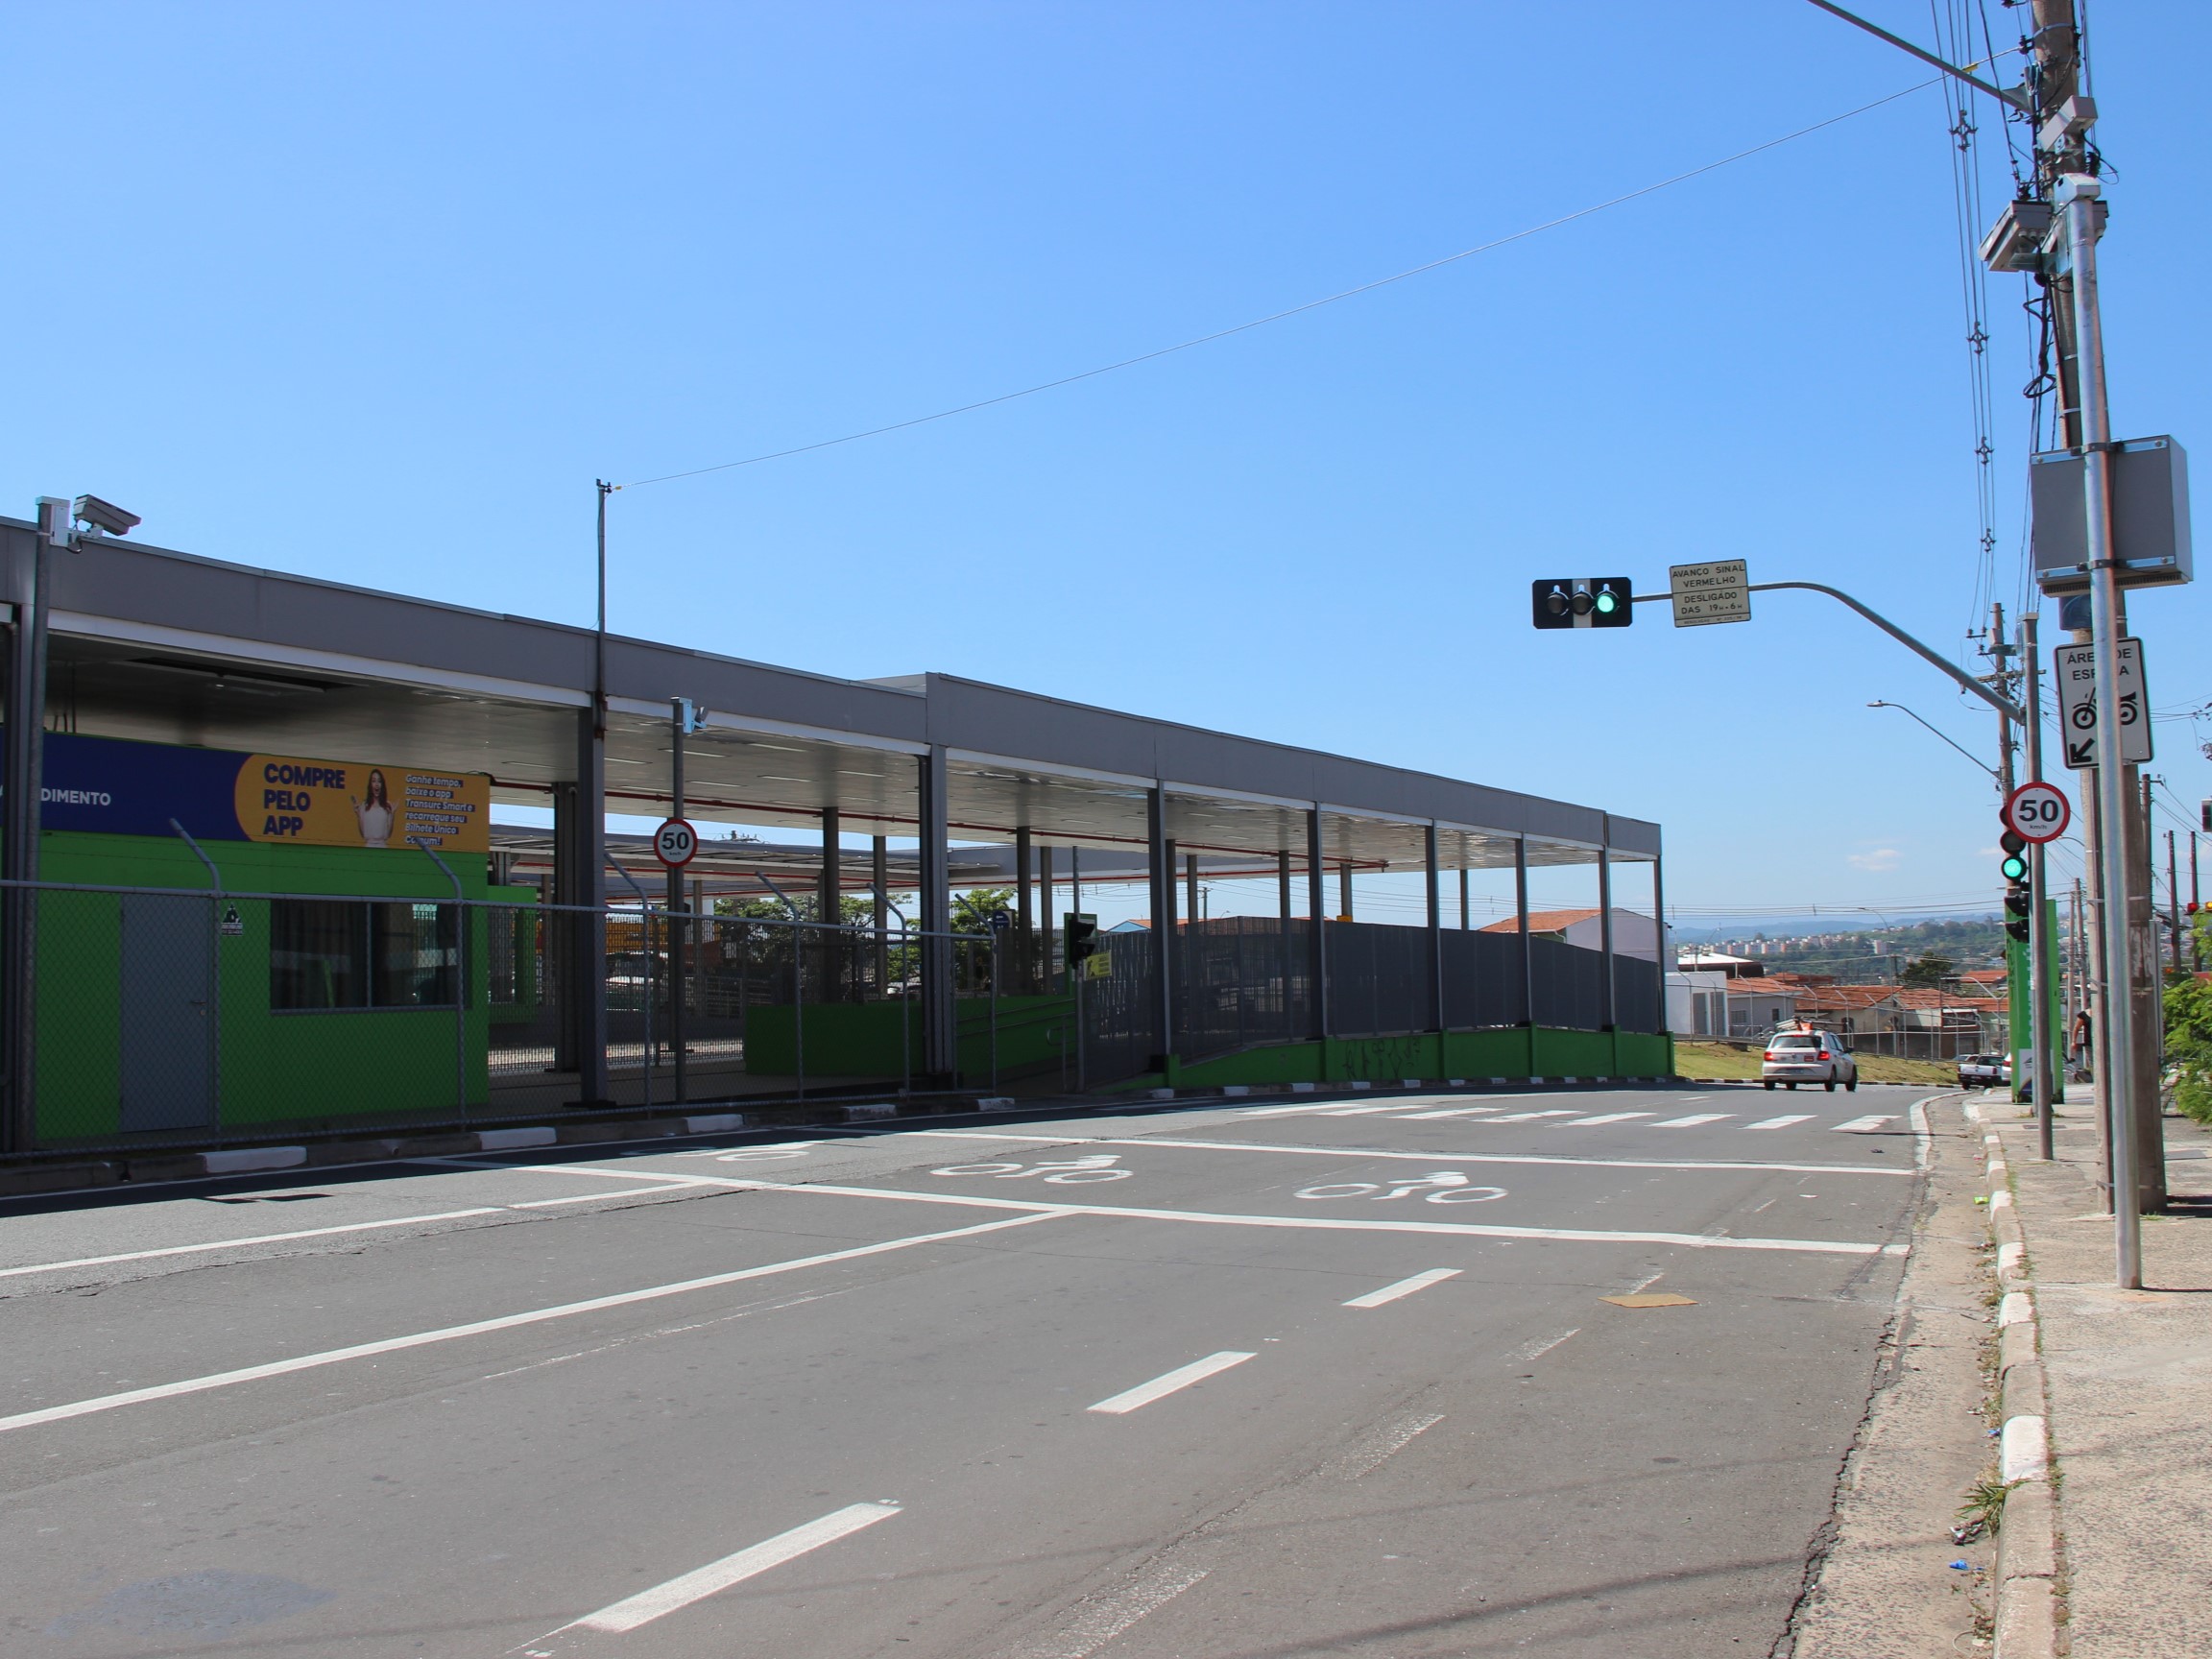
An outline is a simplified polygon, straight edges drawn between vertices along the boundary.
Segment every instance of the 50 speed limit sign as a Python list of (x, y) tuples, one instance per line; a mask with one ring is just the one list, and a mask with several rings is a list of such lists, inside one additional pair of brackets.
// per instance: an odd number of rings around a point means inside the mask
[(2071, 811), (2066, 796), (2049, 782), (2032, 781), (2016, 788), (2004, 805), (2003, 818), (2007, 826), (2025, 840), (2033, 843), (2048, 843), (2062, 834), (2069, 824)]
[(688, 822), (680, 818), (671, 818), (659, 825), (654, 836), (654, 852), (661, 863), (672, 869), (687, 865), (698, 853), (699, 843), (697, 832)]

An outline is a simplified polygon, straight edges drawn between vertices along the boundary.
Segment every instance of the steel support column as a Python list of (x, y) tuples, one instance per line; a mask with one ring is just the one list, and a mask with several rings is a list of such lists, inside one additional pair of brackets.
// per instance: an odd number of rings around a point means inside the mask
[(555, 804), (559, 902), (580, 908), (563, 913), (570, 945), (567, 978), (562, 992), (571, 1062), (578, 1076), (578, 1105), (598, 1106), (609, 1102), (607, 1054), (605, 780), (604, 734), (591, 709), (578, 712), (575, 781), (565, 789), (556, 786)]
[(920, 777), (919, 846), (921, 884), (922, 974), (923, 1070), (933, 1088), (953, 1085), (957, 1072), (957, 1019), (950, 924), (950, 895), (949, 872), (948, 767), (946, 746), (935, 743), (918, 762)]
[[(818, 873), (816, 918), (826, 928), (834, 928), (842, 924), (841, 829), (839, 808), (833, 805), (823, 807), (821, 829), (821, 865)], [(819, 1000), (844, 1001), (845, 953), (843, 936), (825, 930), (817, 935), (816, 956), (820, 966)]]
[[(11, 569), (8, 683), (0, 774), (5, 785), (0, 807), (0, 868), (12, 882), (38, 879), (47, 625), (53, 546), (68, 544), (71, 504), (57, 497), (38, 498), (39, 528), (16, 547)], [(24, 888), (0, 889), (0, 993), (5, 1008), (6, 1120), (0, 1147), (16, 1154), (32, 1151), (36, 1138), (36, 1040), (37, 964), (36, 895)]]
[(1152, 1019), (1156, 1045), (1151, 1069), (1165, 1072), (1172, 1050), (1173, 1035), (1171, 970), (1175, 902), (1173, 887), (1173, 845), (1166, 833), (1166, 801), (1164, 789), (1155, 783), (1146, 793), (1147, 865), (1150, 929), (1155, 943), (1155, 993)]
[(1312, 1036), (1324, 1040), (1329, 1033), (1328, 961), (1325, 910), (1327, 872), (1324, 857), (1323, 815), (1317, 805), (1307, 812), (1307, 864), (1310, 936), (1309, 944), (1309, 970), (1311, 987)]
[(1618, 1005), (1615, 947), (1611, 884), (1609, 835), (1607, 844), (1600, 846), (1598, 864), (1600, 934), (1601, 976), (1600, 1028), (1609, 1031), (1618, 1028)]
[(1016, 978), (1022, 990), (1033, 989), (1036, 964), (1032, 920), (1032, 851), (1030, 827), (1024, 824), (1017, 827), (1015, 844), (1016, 888), (1015, 927), (1017, 958), (1021, 966)]
[(1424, 832), (1427, 911), (1431, 1005), (1430, 1026), (1440, 1031), (1445, 1028), (1444, 974), (1442, 933), (1441, 872), (1439, 865), (1439, 838), (1436, 825), (1429, 824)]
[(1664, 1035), (1670, 1030), (1667, 985), (1670, 969), (1668, 965), (1673, 958), (1669, 943), (1664, 900), (1662, 857), (1655, 850), (1652, 864), (1652, 897), (1658, 969), (1653, 1032)]
[(871, 838), (871, 919), (874, 937), (874, 965), (873, 983), (875, 996), (887, 996), (888, 959), (888, 924), (889, 916), (887, 838), (879, 833)]
[(1517, 837), (1515, 841), (1515, 893), (1517, 927), (1521, 950), (1524, 1000), (1524, 1022), (1533, 1027), (1537, 1022), (1532, 943), (1528, 924), (1528, 890), (1527, 846), (1526, 837)]
[(1056, 900), (1052, 850), (1046, 845), (1037, 847), (1039, 891), (1040, 991), (1048, 994), (1053, 990), (1055, 976), (1053, 906)]

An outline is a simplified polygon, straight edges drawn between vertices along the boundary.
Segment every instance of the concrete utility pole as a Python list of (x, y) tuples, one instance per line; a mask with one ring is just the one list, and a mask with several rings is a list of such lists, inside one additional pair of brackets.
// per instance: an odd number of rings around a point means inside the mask
[[(1987, 654), (1996, 667), (1989, 678), (2002, 696), (2011, 695), (2011, 673), (2008, 661), (2016, 652), (2007, 641), (2005, 611), (2002, 602), (1992, 603), (1990, 642)], [(2011, 719), (2001, 709), (1998, 713), (1998, 785), (2001, 801), (2009, 799), (2015, 787), (2014, 742)]]
[(2137, 809), (2136, 769), (2122, 762), (2118, 650), (2126, 626), (2111, 518), (2111, 427), (2106, 390), (2097, 276), (2098, 212), (2103, 196), (2087, 136), (2097, 112), (2080, 94), (2079, 36), (2072, 0), (2033, 0), (2031, 71), (2038, 126), (2036, 152), (2038, 191), (2054, 204), (2056, 219), (2040, 276), (2051, 295), (2063, 436), (2083, 457), (2085, 527), (2090, 567), (2088, 636), (2095, 657), (2098, 766), (2093, 773), (2094, 812), (2086, 815), (2096, 835), (2098, 976), (2103, 992), (2096, 1028), (2100, 1100), (2105, 1122), (2115, 1230), (2115, 1278), (2124, 1288), (2140, 1286), (2140, 1210), (2164, 1207), (2162, 1128), (2158, 1119), (2158, 1056), (2144, 1046), (2155, 1043), (2155, 987), (2149, 982), (2149, 849)]

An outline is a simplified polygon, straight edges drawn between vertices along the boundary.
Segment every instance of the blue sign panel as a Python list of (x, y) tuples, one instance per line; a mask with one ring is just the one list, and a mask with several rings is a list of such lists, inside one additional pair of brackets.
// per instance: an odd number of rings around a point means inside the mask
[(241, 753), (179, 747), (63, 733), (49, 733), (44, 737), (41, 821), (44, 830), (173, 837), (172, 818), (198, 840), (245, 840), (235, 806), (236, 781), (249, 757)]

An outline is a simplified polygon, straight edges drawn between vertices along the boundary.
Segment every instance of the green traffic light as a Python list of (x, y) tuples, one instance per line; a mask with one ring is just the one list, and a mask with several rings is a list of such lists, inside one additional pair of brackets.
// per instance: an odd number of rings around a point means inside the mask
[(1599, 614), (1611, 615), (1618, 608), (1618, 598), (1609, 590), (1601, 590), (1596, 597), (1596, 608)]
[(2026, 879), (2028, 875), (2028, 865), (2025, 859), (2016, 854), (2007, 855), (2001, 864), (2001, 873), (2008, 881), (2018, 881)]

